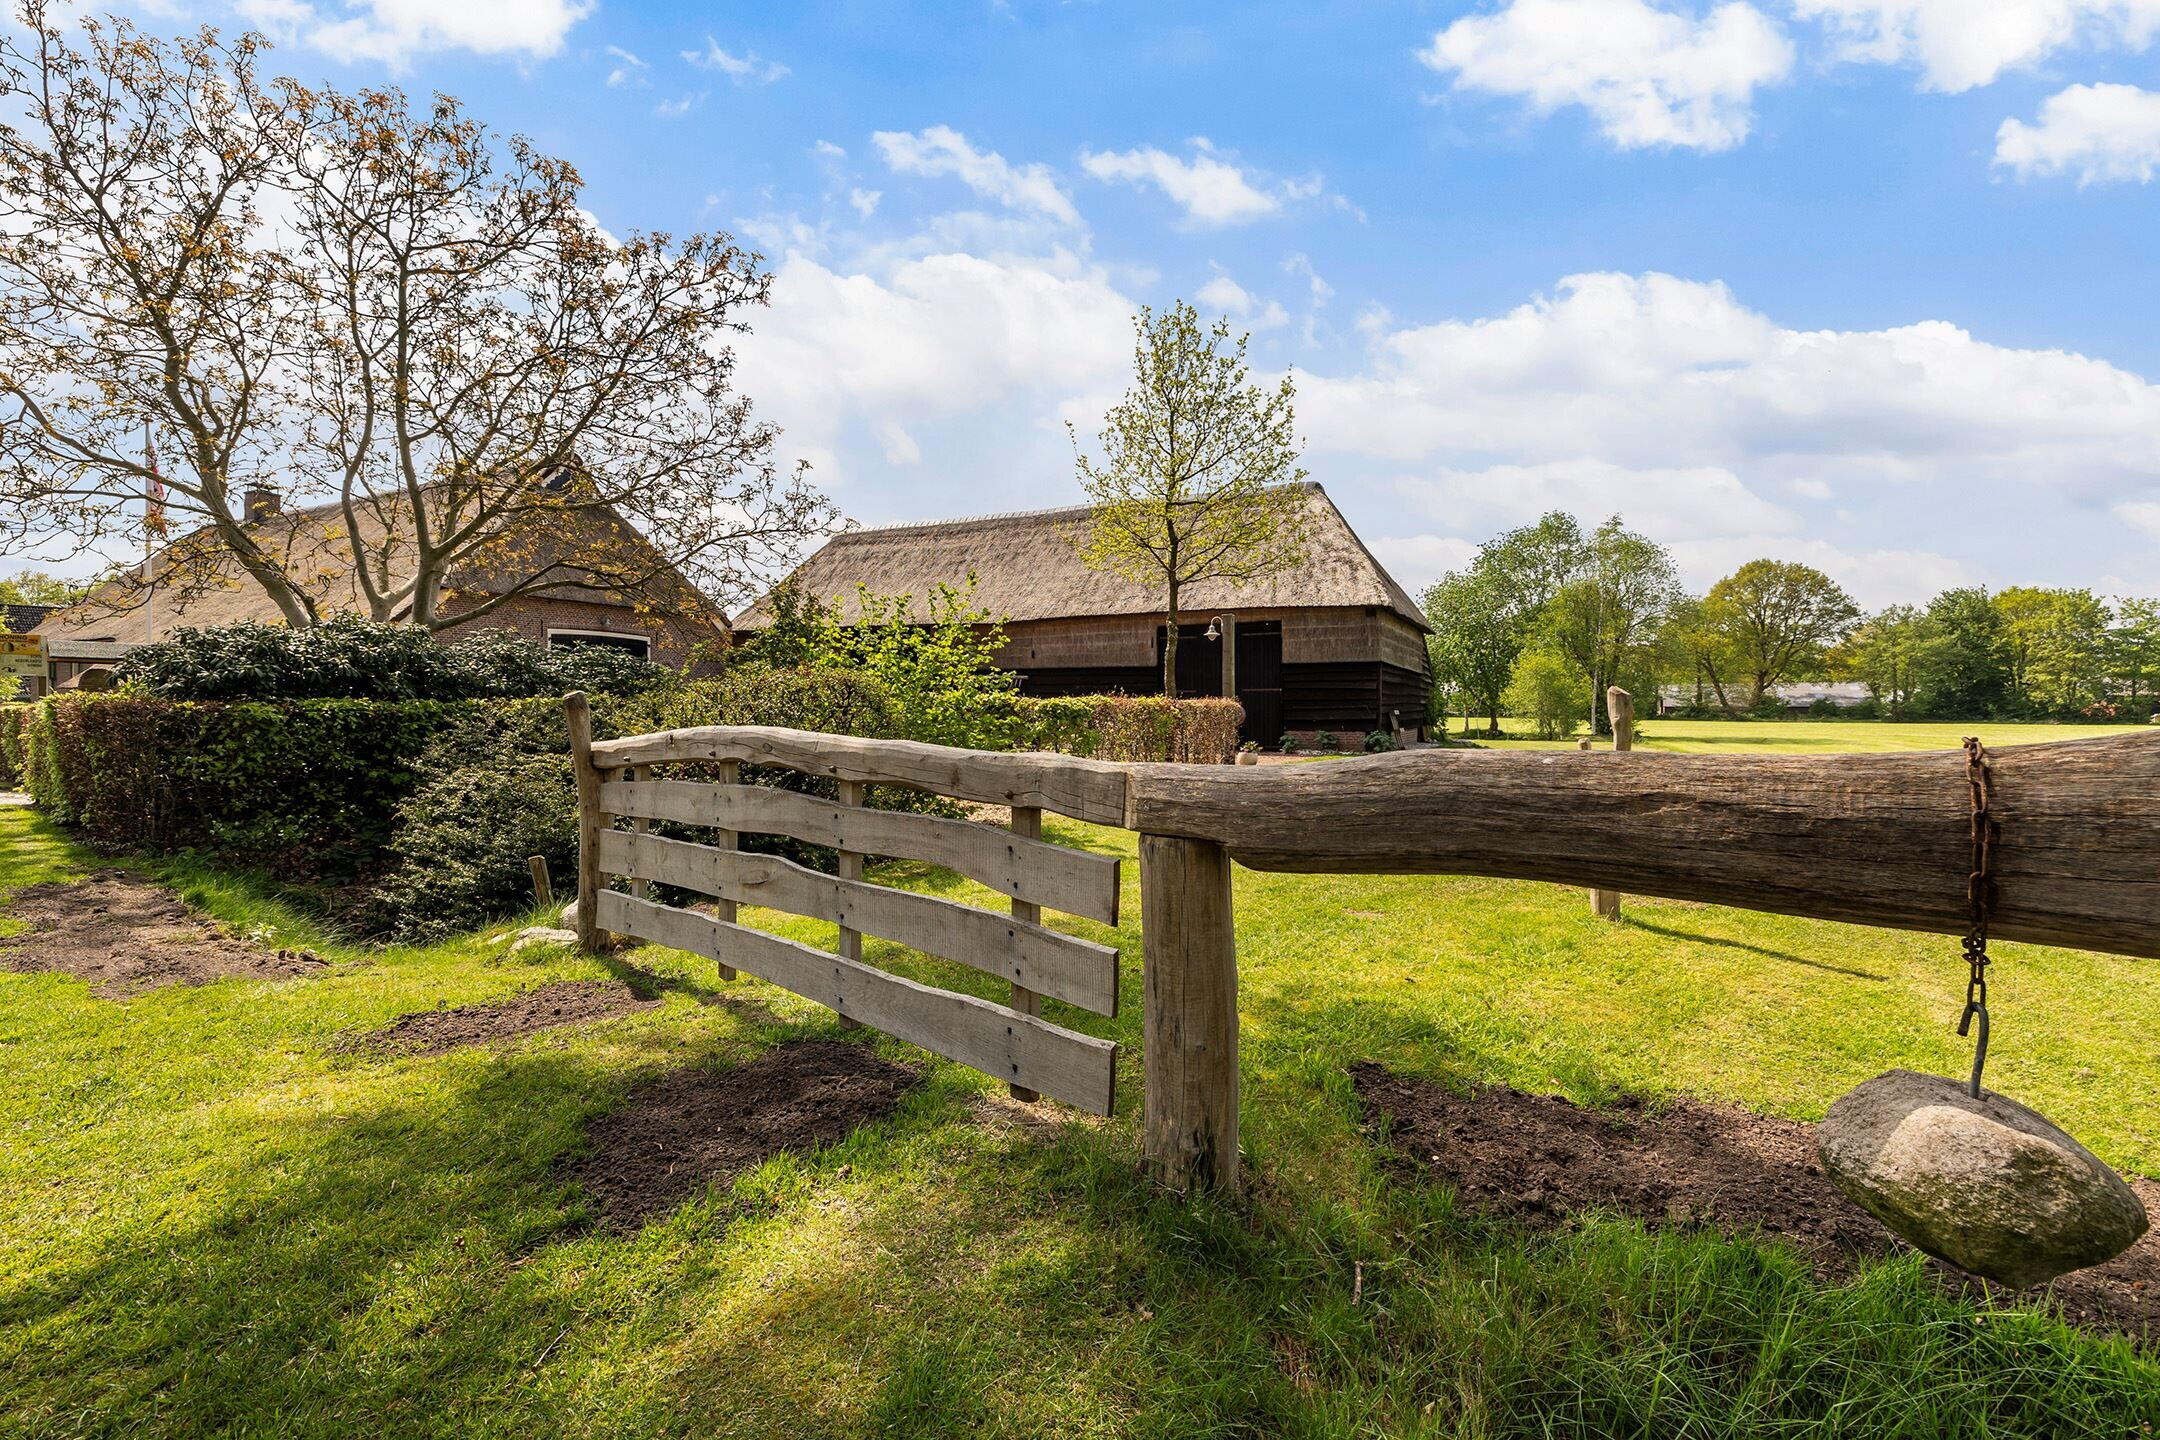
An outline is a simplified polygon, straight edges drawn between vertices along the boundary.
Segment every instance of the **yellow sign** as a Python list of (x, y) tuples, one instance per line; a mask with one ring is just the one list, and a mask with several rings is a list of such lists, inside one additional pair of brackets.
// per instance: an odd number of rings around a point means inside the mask
[(20, 682), (45, 679), (47, 673), (47, 662), (43, 637), (30, 635), (0, 634), (0, 697), (10, 696), (18, 690)]

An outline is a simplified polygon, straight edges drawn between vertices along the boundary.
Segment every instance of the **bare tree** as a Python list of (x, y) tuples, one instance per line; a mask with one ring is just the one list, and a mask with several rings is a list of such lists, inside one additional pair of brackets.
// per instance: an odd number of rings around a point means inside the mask
[[(373, 617), (436, 627), (475, 620), (517, 596), (605, 589), (657, 605), (682, 605), (681, 579), (725, 605), (745, 596), (835, 517), (802, 468), (781, 472), (774, 431), (735, 389), (731, 338), (771, 289), (761, 258), (722, 236), (606, 235), (582, 207), (578, 172), (520, 140), (501, 141), (443, 95), (418, 110), (394, 89), (347, 94), (255, 79), (260, 40), (157, 42), (117, 22), (85, 28), (89, 49), (74, 50), (40, 8), (31, 15), (31, 45), (0, 56), (34, 123), (0, 136), (0, 225), (14, 237), (0, 257), (0, 392), (33, 421), (26, 441), (5, 446), (8, 495), (25, 503), (24, 533), (59, 528), (103, 542), (140, 529), (148, 462), (128, 447), (146, 423), (185, 442), (165, 474), (177, 519), (194, 527), (163, 563), (159, 584), (213, 583), (228, 556), (272, 594), (289, 624), (312, 623), (323, 603), (307, 586), (326, 563), (354, 566), (359, 601)], [(79, 347), (110, 320), (63, 311), (48, 297), (80, 289), (157, 340), (177, 308), (191, 319), (178, 342)], [(257, 486), (318, 512), (272, 525), (249, 525), (239, 494)], [(32, 234), (55, 225), (88, 233), (77, 247), (104, 270), (83, 286), (84, 261), (40, 247)]]
[(275, 554), (244, 526), (243, 491), (276, 475), (282, 367), (293, 331), (286, 260), (255, 245), (265, 195), (276, 188), (275, 132), (282, 121), (256, 84), (257, 37), (224, 46), (209, 32), (170, 45), (144, 36), (123, 20), (85, 21), (72, 44), (44, 0), (28, 0), (21, 32), (0, 32), (0, 175), (0, 545), (49, 544), (56, 535), (107, 553), (154, 538), (162, 517), (141, 502), (154, 477), (148, 434), (164, 437), (166, 512), (194, 537), (170, 549), (161, 580), (179, 589), (213, 582), (227, 557), (269, 594), (289, 624), (311, 623), (314, 605)]
[(1160, 588), (1165, 615), (1164, 694), (1175, 699), (1179, 617), (1184, 590), (1207, 581), (1249, 581), (1281, 573), (1303, 562), (1302, 496), (1293, 485), (1304, 477), (1294, 436), (1293, 387), (1287, 375), (1271, 393), (1249, 382), (1245, 336), (1232, 343), (1226, 320), (1203, 330), (1195, 308), (1181, 301), (1159, 317), (1145, 307), (1136, 319), (1135, 384), (1105, 418), (1100, 463), (1076, 452), (1078, 479), (1094, 505), (1090, 531), (1080, 550), (1085, 564)]

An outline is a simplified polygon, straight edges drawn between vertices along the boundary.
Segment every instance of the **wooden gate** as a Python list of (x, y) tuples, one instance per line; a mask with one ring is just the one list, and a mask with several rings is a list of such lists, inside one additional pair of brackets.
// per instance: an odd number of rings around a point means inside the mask
[[(1003, 754), (758, 727), (708, 727), (593, 743), (583, 695), (566, 701), (580, 794), (579, 932), (589, 946), (609, 930), (691, 951), (771, 981), (933, 1051), (1100, 1115), (1112, 1111), (1115, 1046), (1040, 1018), (1044, 994), (1107, 1016), (1117, 1007), (1117, 951), (1040, 926), (1038, 906), (1116, 923), (1118, 862), (1039, 840), (1042, 812), (1138, 831), (1143, 942), (1143, 1149), (1152, 1171), (1175, 1189), (1238, 1185), (1237, 987), (1231, 869), (1374, 873), (1459, 873), (1542, 881), (1867, 924), (1958, 934), (1966, 927), (1972, 817), (1962, 752), (1745, 757), (1624, 752), (1425, 751), (1287, 766), (1122, 765), (1051, 754)], [(2160, 957), (2160, 731), (1994, 750), (1995, 937)], [(864, 932), (1010, 979), (1013, 998), (1003, 1005), (918, 984), (861, 963)], [(917, 858), (946, 866), (1012, 898), (1009, 916), (865, 882), (868, 855)], [(1013, 828), (864, 808), (867, 784), (890, 784), (1012, 809)], [(749, 902), (826, 920), (838, 927), (835, 949), (823, 951), (738, 924), (736, 906)], [(731, 848), (741, 833), (781, 834), (839, 852), (838, 876)], [(838, 783), (836, 801), (739, 782), (742, 764), (785, 768)], [(654, 882), (711, 897), (712, 913), (655, 902)], [(649, 833), (655, 820), (711, 829), (715, 843), (690, 843)], [(654, 769), (696, 763), (718, 781), (655, 777)]]
[[(611, 932), (711, 957), (728, 973), (747, 972), (926, 1049), (1007, 1080), (1020, 1095), (1048, 1095), (1096, 1115), (1114, 1108), (1115, 1044), (1041, 1019), (1045, 995), (1109, 1017), (1118, 1009), (1118, 950), (1041, 925), (1043, 907), (1114, 925), (1118, 917), (1121, 861), (1037, 839), (1043, 809), (1122, 823), (1124, 783), (1120, 767), (1104, 766), (1097, 785), (1060, 786), (1057, 774), (1030, 775), (1010, 757), (913, 748), (784, 730), (720, 727), (593, 743), (583, 696), (571, 696), (567, 708), (580, 792), (579, 934), (589, 946)], [(1013, 998), (1000, 1004), (922, 984), (863, 963), (860, 944), (867, 934), (1009, 979)], [(869, 882), (861, 877), (871, 855), (922, 860), (948, 867), (1010, 897), (1009, 915)], [(962, 800), (1011, 805), (1012, 827), (865, 807), (865, 788), (871, 781), (905, 785)], [(828, 921), (838, 927), (833, 950), (821, 950), (738, 923), (742, 903)], [(838, 875), (735, 848), (742, 834), (774, 834), (838, 852)], [(744, 762), (836, 780), (838, 799), (741, 782)], [(654, 884), (695, 892), (713, 903), (697, 910), (651, 899)], [(718, 772), (718, 780), (660, 779), (654, 769), (690, 762)], [(710, 845), (651, 833), (654, 821), (714, 832)], [(1089, 763), (1052, 759), (1081, 782), (1099, 778)]]

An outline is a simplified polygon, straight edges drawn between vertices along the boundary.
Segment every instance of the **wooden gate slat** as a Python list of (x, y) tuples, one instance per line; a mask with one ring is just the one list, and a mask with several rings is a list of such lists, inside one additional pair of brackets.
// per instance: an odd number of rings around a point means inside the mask
[(601, 868), (608, 873), (674, 885), (725, 900), (764, 906), (834, 923), (949, 959), (1104, 1015), (1115, 1015), (1118, 995), (1118, 951), (1113, 947), (941, 898), (824, 874), (776, 856), (727, 851), (653, 835), (608, 830), (600, 835)]
[(1054, 1097), (1087, 1112), (1108, 1116), (1114, 1107), (1116, 1045), (980, 999), (944, 991), (757, 930), (614, 891), (600, 891), (597, 908), (603, 928), (724, 962), (892, 1035), (1011, 1083)]
[(679, 780), (648, 780), (633, 784), (614, 781), (602, 786), (602, 804), (614, 814), (755, 833), (781, 834), (803, 842), (858, 853), (914, 859), (945, 866), (1013, 898), (1115, 926), (1119, 917), (1120, 860), (1021, 836), (974, 821), (843, 806), (817, 796), (756, 785), (721, 785)]

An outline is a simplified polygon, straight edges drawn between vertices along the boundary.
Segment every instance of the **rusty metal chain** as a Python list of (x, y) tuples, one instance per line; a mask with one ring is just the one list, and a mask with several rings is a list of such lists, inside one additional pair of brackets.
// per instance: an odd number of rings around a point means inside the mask
[(1965, 892), (1970, 921), (1962, 946), (1969, 970), (1966, 1004), (1957, 1032), (1961, 1037), (1969, 1035), (1976, 1018), (1979, 1026), (1969, 1088), (1974, 1099), (1982, 1096), (1981, 1081), (1989, 1043), (1988, 983), (1986, 974), (1990, 961), (1987, 950), (1989, 918), (1995, 902), (1994, 849), (2001, 829), (1992, 812), (1993, 788), (1992, 766), (1978, 737), (1966, 737), (1963, 742), (1967, 763), (1967, 776), (1970, 804), (1970, 864)]

